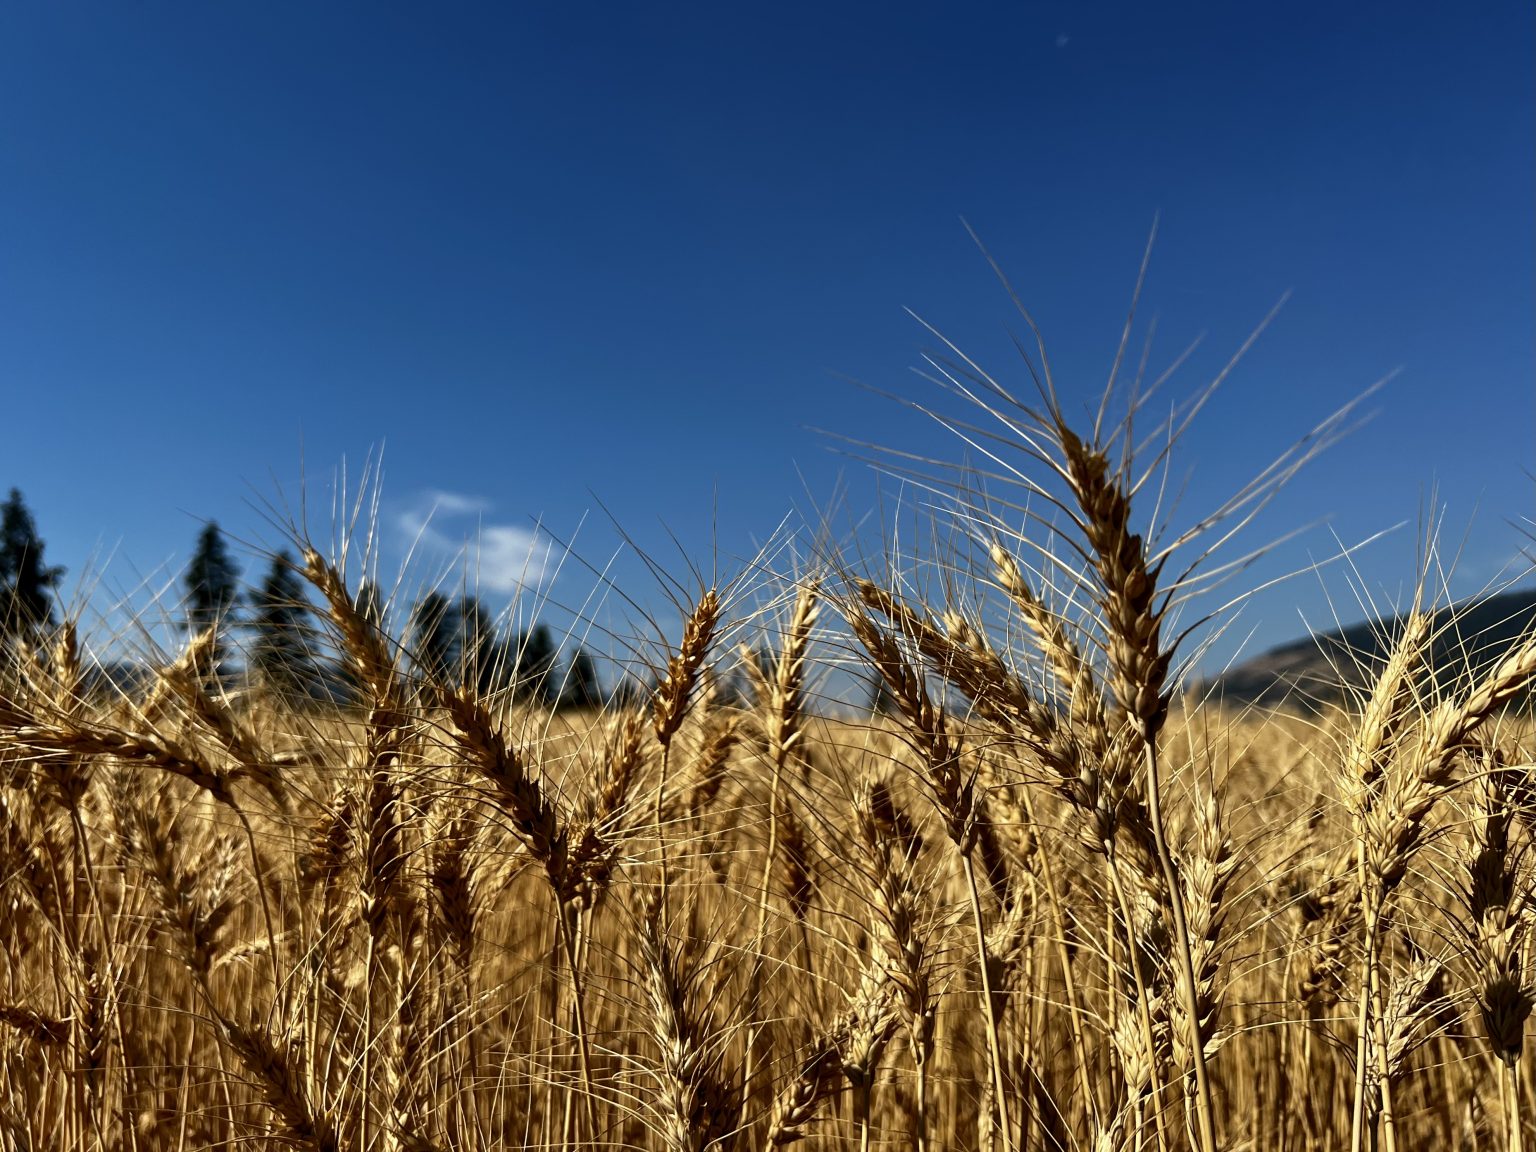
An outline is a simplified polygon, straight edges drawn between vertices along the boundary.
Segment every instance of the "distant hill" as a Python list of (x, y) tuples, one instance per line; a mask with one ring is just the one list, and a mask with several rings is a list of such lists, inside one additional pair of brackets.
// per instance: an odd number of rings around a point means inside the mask
[[(1349, 688), (1362, 686), (1372, 681), (1390, 647), (1402, 633), (1401, 615), (1308, 637), (1268, 651), (1229, 670), (1210, 685), (1212, 697), (1233, 704), (1287, 705), (1307, 710), (1345, 699)], [(1444, 686), (1497, 662), (1519, 638), (1536, 625), (1536, 589), (1525, 589), (1445, 608), (1436, 613), (1430, 668)]]

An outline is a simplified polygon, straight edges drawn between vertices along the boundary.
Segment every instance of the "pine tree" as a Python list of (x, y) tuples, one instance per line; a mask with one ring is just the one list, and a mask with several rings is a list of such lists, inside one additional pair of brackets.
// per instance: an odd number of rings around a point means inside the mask
[(52, 595), (65, 571), (60, 567), (48, 567), (43, 564), (44, 543), (37, 535), (35, 522), (18, 489), (12, 487), (8, 499), (0, 509), (0, 646), (8, 647), (10, 638), (28, 636), (53, 626), (55, 622)]
[(492, 691), (498, 674), (499, 648), (495, 624), (490, 612), (473, 596), (464, 596), (458, 608), (460, 668), (461, 683), (484, 694)]
[(457, 668), (460, 652), (460, 625), (457, 607), (441, 592), (429, 590), (418, 600), (411, 613), (408, 631), (410, 652), (419, 670), (424, 674), (445, 679)]
[(359, 614), (382, 633), (386, 630), (386, 609), (376, 582), (365, 577), (360, 582), (355, 597), (355, 606)]
[(216, 629), (210, 658), (201, 672), (205, 679), (215, 679), (222, 670), (226, 653), (226, 636), (239, 595), (239, 569), (229, 555), (223, 536), (216, 522), (209, 521), (199, 535), (195, 552), (184, 576), (184, 626), (190, 634), (197, 635), (210, 628)]
[(553, 672), (557, 657), (557, 650), (549, 629), (543, 623), (518, 636), (512, 673), (513, 690), (516, 698), (548, 705), (555, 703), (555, 686)]
[(617, 710), (648, 708), (655, 695), (657, 684), (654, 672), (646, 671), (642, 673), (633, 668), (626, 668), (621, 670), (611, 698), (611, 704)]
[(313, 691), (319, 682), (319, 671), (310, 650), (310, 607), (291, 554), (285, 551), (273, 557), (269, 570), (260, 587), (253, 595), (250, 625), (255, 633), (250, 655), (253, 669), (264, 683), (283, 694), (306, 694)]
[(572, 655), (560, 693), (559, 703), (560, 707), (582, 709), (602, 707), (603, 702), (602, 691), (595, 664), (589, 653), (583, 648), (578, 646)]

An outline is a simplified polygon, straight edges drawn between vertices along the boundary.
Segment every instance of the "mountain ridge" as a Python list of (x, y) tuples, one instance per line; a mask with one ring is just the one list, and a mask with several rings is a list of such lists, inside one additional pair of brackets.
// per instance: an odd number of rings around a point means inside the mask
[[(1272, 648), (1208, 680), (1202, 688), (1214, 699), (1228, 704), (1294, 707), (1309, 711), (1343, 701), (1368, 686), (1403, 630), (1405, 612), (1303, 637)], [(1488, 669), (1536, 626), (1536, 586), (1463, 601), (1434, 610), (1430, 654), (1426, 664), (1435, 684), (1444, 688)]]

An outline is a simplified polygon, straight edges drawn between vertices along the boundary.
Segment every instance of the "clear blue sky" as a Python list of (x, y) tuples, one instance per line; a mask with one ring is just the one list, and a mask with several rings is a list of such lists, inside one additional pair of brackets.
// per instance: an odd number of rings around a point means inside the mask
[[(1437, 485), (1453, 541), (1468, 530), (1458, 590), (1474, 590), (1529, 541), (1506, 522), (1532, 516), (1536, 461), (1532, 5), (1501, 0), (1475, 5), (991, 4), (10, 4), (0, 11), (0, 377), (7, 397), (0, 484), (23, 489), (54, 560), (77, 574), (109, 552), (102, 595), (172, 575), (209, 516), (243, 540), (280, 544), (256, 506), (309, 475), (312, 511), (329, 517), (328, 476), (385, 445), (383, 540), (394, 559), (435, 500), (427, 547), (485, 528), (484, 583), (497, 587), (535, 518), (566, 538), (598, 503), (674, 573), (684, 570), (666, 529), (699, 561), (744, 554), (791, 510), (825, 502), (843, 472), (853, 508), (874, 506), (875, 479), (812, 426), (941, 457), (960, 446), (847, 378), (923, 400), (933, 391), (908, 370), (934, 342), (904, 311), (913, 308), (1022, 392), (1029, 386), (1007, 335), (1016, 318), (959, 221), (970, 220), (1038, 315), (1071, 405), (1086, 403), (1103, 381), (1151, 221), (1162, 218), (1143, 314), (1159, 318), (1155, 364), (1207, 334), (1169, 396), (1198, 388), (1287, 290), (1292, 301), (1193, 430), (1180, 459), (1192, 512), (1211, 505), (1347, 398), (1396, 369), (1367, 426), (1300, 477), (1262, 522), (1270, 536), (1328, 516), (1259, 571), (1264, 576), (1409, 521), (1356, 560), (1373, 593), (1411, 581), (1417, 518)], [(1259, 645), (1295, 635), (1300, 611), (1327, 624), (1326, 592), (1357, 616), (1342, 571), (1261, 597), (1243, 617)], [(602, 562), (616, 539), (602, 512), (577, 537), (581, 553)], [(614, 571), (638, 601), (658, 605), (655, 582), (628, 557)], [(583, 581), (566, 574), (554, 594), (579, 600)]]

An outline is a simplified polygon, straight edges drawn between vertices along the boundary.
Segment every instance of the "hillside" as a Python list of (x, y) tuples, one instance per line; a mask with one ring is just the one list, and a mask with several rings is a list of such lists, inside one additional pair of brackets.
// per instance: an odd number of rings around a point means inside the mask
[[(1374, 675), (1389, 648), (1402, 631), (1403, 617), (1399, 615), (1308, 637), (1272, 649), (1229, 670), (1212, 683), (1213, 695), (1230, 703), (1282, 704), (1308, 709), (1342, 699), (1349, 688), (1366, 684)], [(1536, 625), (1536, 589), (1528, 588), (1441, 609), (1436, 614), (1430, 666), (1442, 685), (1496, 662), (1521, 635)]]

